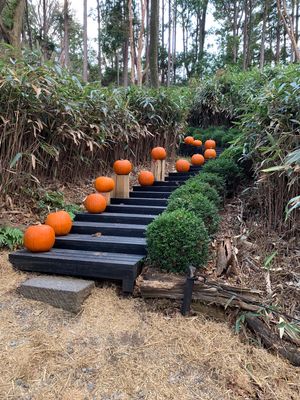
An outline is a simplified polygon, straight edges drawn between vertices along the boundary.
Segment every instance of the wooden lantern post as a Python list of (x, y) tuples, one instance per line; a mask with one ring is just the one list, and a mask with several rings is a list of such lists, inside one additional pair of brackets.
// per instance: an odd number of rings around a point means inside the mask
[(112, 196), (116, 198), (129, 198), (129, 174), (127, 175), (120, 175), (114, 174), (113, 178), (115, 182), (115, 187), (112, 193)]
[(166, 161), (164, 160), (152, 160), (152, 172), (156, 181), (165, 181), (165, 167)]
[(129, 177), (133, 167), (130, 161), (126, 160), (116, 160), (113, 167), (115, 173), (113, 177), (113, 178), (115, 182), (115, 187), (112, 195), (116, 198), (129, 198)]
[(106, 204), (109, 205), (110, 205), (111, 199), (111, 193), (113, 192), (99, 192), (105, 199), (106, 200)]
[(152, 161), (152, 165), (151, 169), (155, 179), (155, 181), (165, 181), (165, 174), (166, 166), (165, 168), (166, 162), (165, 160), (167, 155), (166, 150), (162, 147), (156, 147), (152, 149), (151, 153)]

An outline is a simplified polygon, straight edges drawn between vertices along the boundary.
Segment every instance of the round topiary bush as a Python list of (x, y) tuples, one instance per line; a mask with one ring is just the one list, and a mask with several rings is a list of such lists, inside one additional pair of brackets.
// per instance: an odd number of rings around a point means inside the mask
[(165, 212), (158, 216), (152, 223), (148, 225), (147, 232), (147, 237), (148, 255), (151, 263), (165, 271), (172, 272), (177, 272), (184, 273), (190, 265), (199, 268), (205, 265), (208, 258), (208, 253), (209, 237), (203, 221), (197, 217), (194, 213), (183, 209), (179, 209), (172, 212)]
[(220, 219), (217, 208), (207, 197), (200, 193), (194, 193), (187, 197), (180, 197), (182, 196), (175, 197), (169, 201), (167, 207), (166, 212), (171, 212), (180, 209), (191, 211), (201, 220), (204, 222), (206, 228), (209, 235), (213, 234), (217, 231)]
[(203, 172), (214, 173), (218, 174), (223, 177), (226, 183), (227, 191), (232, 194), (236, 186), (240, 181), (240, 170), (237, 164), (233, 160), (225, 158), (219, 158), (216, 160), (210, 161), (205, 164), (203, 168)]
[(215, 206), (219, 208), (221, 204), (221, 199), (215, 188), (207, 183), (196, 180), (188, 179), (186, 183), (174, 191), (169, 198), (169, 201), (178, 197), (190, 198), (191, 195), (198, 193), (200, 193), (207, 197)]
[(207, 172), (205, 173), (201, 172), (200, 174), (195, 176), (195, 177), (189, 179), (188, 182), (194, 182), (207, 183), (211, 186), (215, 188), (221, 197), (225, 194), (225, 180), (221, 175), (213, 173), (209, 173)]

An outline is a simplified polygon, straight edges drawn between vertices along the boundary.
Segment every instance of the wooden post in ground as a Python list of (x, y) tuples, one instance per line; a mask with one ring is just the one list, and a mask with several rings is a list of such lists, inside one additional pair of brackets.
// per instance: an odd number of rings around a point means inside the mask
[(113, 191), (114, 192), (111, 192), (112, 197), (119, 198), (129, 198), (129, 174), (127, 175), (119, 175), (115, 174), (113, 177), (113, 178), (115, 182), (115, 187)]
[(166, 164), (165, 160), (152, 160), (152, 172), (156, 181), (165, 181), (165, 164)]

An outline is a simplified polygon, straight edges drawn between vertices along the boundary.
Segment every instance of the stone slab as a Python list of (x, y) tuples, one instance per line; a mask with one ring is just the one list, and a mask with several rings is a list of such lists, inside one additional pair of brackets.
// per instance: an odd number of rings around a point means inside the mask
[(44, 302), (56, 307), (72, 312), (76, 313), (80, 311), (83, 302), (90, 294), (95, 285), (94, 281), (72, 278), (49, 276), (41, 276), (39, 277), (32, 278), (22, 283), (18, 289), (18, 292), (27, 298)]

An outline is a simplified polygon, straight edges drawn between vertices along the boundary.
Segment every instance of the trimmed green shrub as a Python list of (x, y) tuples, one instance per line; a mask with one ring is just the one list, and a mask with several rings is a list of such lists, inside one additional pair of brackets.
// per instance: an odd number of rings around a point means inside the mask
[(183, 185), (174, 191), (169, 198), (169, 201), (178, 197), (190, 198), (191, 195), (195, 194), (200, 193), (207, 197), (215, 206), (219, 208), (221, 204), (221, 199), (215, 188), (209, 185), (208, 183), (197, 180), (190, 179)]
[(182, 209), (194, 212), (197, 217), (204, 222), (206, 228), (209, 235), (216, 233), (219, 225), (220, 218), (218, 214), (218, 210), (216, 206), (204, 195), (200, 193), (194, 193), (189, 196), (181, 197), (182, 196), (175, 197), (169, 201), (166, 211), (168, 213), (180, 209)]
[(205, 164), (203, 168), (203, 172), (215, 173), (223, 177), (226, 183), (227, 192), (230, 193), (234, 192), (235, 187), (239, 182), (241, 177), (240, 170), (237, 164), (233, 160), (224, 158), (217, 158), (219, 159), (209, 161)]
[(191, 182), (196, 182), (207, 183), (211, 186), (215, 188), (219, 195), (223, 196), (225, 193), (225, 187), (226, 183), (224, 177), (216, 173), (202, 172), (200, 174), (195, 176), (195, 177), (189, 179), (188, 182), (193, 183)]
[(165, 212), (157, 217), (152, 223), (148, 225), (147, 232), (147, 237), (148, 255), (151, 263), (165, 271), (172, 272), (177, 272), (184, 273), (191, 264), (197, 268), (204, 266), (208, 258), (208, 251), (209, 237), (203, 221), (197, 217), (194, 213), (186, 210), (179, 209), (172, 212)]
[(11, 250), (15, 249), (23, 244), (23, 233), (20, 229), (11, 227), (5, 227), (5, 226), (0, 228), (0, 249), (4, 248), (8, 248)]

